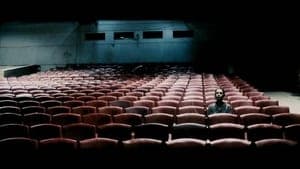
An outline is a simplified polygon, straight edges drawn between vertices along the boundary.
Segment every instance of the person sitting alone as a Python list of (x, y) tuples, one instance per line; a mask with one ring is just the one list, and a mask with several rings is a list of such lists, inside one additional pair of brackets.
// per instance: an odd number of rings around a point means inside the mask
[(216, 102), (209, 105), (207, 111), (207, 115), (213, 114), (216, 113), (232, 113), (232, 109), (231, 105), (223, 101), (223, 99), (225, 95), (225, 91), (223, 89), (219, 88), (215, 90), (215, 94)]

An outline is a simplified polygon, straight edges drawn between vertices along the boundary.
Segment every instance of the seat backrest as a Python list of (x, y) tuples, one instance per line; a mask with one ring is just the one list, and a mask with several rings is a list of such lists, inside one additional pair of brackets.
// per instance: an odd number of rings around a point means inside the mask
[(238, 115), (229, 113), (217, 113), (209, 115), (207, 121), (209, 125), (211, 125), (219, 123), (239, 123), (238, 119)]
[(276, 114), (271, 117), (273, 117), (272, 121), (273, 123), (278, 125), (285, 126), (295, 124), (300, 124), (300, 114), (292, 113), (279, 113), (281, 114)]
[(51, 123), (61, 125), (66, 125), (74, 123), (78, 123), (81, 122), (81, 116), (79, 114), (69, 113), (59, 113), (61, 114), (56, 114), (52, 116)]
[(283, 138), (283, 136), (282, 127), (274, 124), (256, 124), (248, 126), (247, 131), (247, 139), (251, 141), (255, 141), (264, 139), (273, 138)]
[(0, 139), (2, 139), (12, 137), (29, 137), (29, 130), (27, 125), (19, 124), (2, 124), (4, 125), (0, 125)]
[(178, 124), (174, 125), (171, 131), (171, 137), (173, 141), (173, 139), (184, 138), (195, 138), (205, 140), (208, 138), (208, 129), (206, 126), (206, 125), (194, 123), (181, 123), (183, 124)]
[(138, 125), (142, 123), (142, 115), (134, 113), (121, 113), (123, 114), (118, 114), (113, 116), (113, 120), (115, 123), (119, 123), (128, 124), (134, 126)]
[(113, 116), (114, 115), (123, 113), (123, 109), (122, 107), (114, 106), (103, 106), (105, 107), (100, 107), (98, 108), (98, 112), (101, 113), (109, 114)]
[(245, 139), (245, 128), (243, 125), (230, 123), (217, 123), (219, 124), (210, 125), (209, 132), (210, 130), (210, 140), (214, 140), (224, 138), (234, 138)]
[(290, 111), (288, 106), (278, 106), (274, 105), (276, 106), (272, 105), (274, 106), (267, 106), (262, 108), (262, 113), (269, 114), (269, 115), (273, 115), (283, 113), (289, 113)]
[[(3, 154), (4, 153), (9, 153), (6, 155), (12, 155), (12, 154), (16, 157), (18, 157), (20, 154), (25, 155), (31, 155), (30, 153), (38, 149), (38, 141), (34, 139), (22, 137), (9, 137), (11, 138), (1, 139), (0, 142), (0, 148)], [(16, 153), (17, 151), (17, 154), (13, 154)], [(16, 160), (15, 162), (17, 162)]]
[(62, 129), (63, 137), (78, 140), (82, 140), (96, 137), (96, 130), (94, 125), (83, 123), (72, 123), (74, 124), (64, 125)]
[(135, 138), (149, 138), (156, 139), (164, 141), (168, 140), (169, 129), (167, 125), (162, 124), (158, 123), (145, 123), (147, 124), (143, 124), (135, 126), (134, 130), (135, 136)]
[(177, 114), (177, 110), (176, 107), (170, 106), (156, 106), (158, 107), (153, 107), (152, 109), (152, 113), (164, 113), (168, 114), (175, 115)]
[(207, 114), (206, 113), (205, 109), (204, 107), (196, 106), (182, 106), (184, 107), (179, 107), (178, 112), (178, 114), (191, 113)]
[(246, 114), (251, 113), (260, 113), (260, 107), (254, 106), (240, 106), (235, 108), (234, 109), (234, 113), (238, 115)]
[(247, 113), (249, 114), (244, 114), (240, 115), (241, 123), (242, 124), (246, 125), (246, 126), (255, 124), (266, 123), (271, 123), (271, 116), (266, 114), (258, 113)]
[(98, 137), (108, 138), (120, 140), (127, 140), (132, 138), (131, 134), (132, 130), (131, 126), (126, 124), (114, 123), (109, 123), (111, 124), (106, 124), (98, 126), (97, 127), (97, 131)]
[(293, 125), (289, 125), (284, 128), (284, 135), (286, 139), (294, 140), (295, 141), (300, 142), (300, 124), (291, 124)]
[(101, 125), (105, 124), (112, 123), (112, 119), (111, 115), (102, 113), (93, 113), (91, 114), (87, 114), (82, 116), (82, 122), (94, 125)]
[(90, 106), (77, 106), (79, 107), (75, 107), (72, 109), (72, 113), (74, 113), (82, 115), (96, 113), (96, 107)]
[(169, 114), (163, 113), (156, 113), (152, 114), (149, 114), (145, 115), (145, 121), (143, 122), (148, 123), (158, 123), (168, 125), (170, 128), (173, 125), (174, 121), (174, 116)]
[(30, 137), (34, 139), (41, 140), (45, 139), (61, 137), (62, 135), (61, 127), (60, 125), (52, 124), (38, 124), (30, 127)]
[(133, 107), (129, 107), (125, 109), (125, 112), (128, 113), (132, 113), (141, 114), (143, 116), (147, 115), (148, 113), (149, 115), (150, 109), (149, 107), (141, 106), (131, 106)]
[(12, 124), (10, 123), (17, 124), (22, 124), (23, 122), (23, 118), (21, 114), (13, 113), (1, 113), (0, 116), (0, 125), (5, 124)]
[(176, 122), (177, 124), (186, 123), (196, 123), (206, 125), (207, 123), (206, 116), (202, 114), (194, 113), (186, 113), (182, 114), (176, 115)]

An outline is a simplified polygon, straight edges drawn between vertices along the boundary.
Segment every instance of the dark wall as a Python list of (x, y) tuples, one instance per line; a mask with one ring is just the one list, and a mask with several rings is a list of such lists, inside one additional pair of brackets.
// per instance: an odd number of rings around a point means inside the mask
[(300, 67), (300, 63), (296, 61), (299, 53), (296, 46), (297, 38), (296, 14), (295, 16), (292, 11), (284, 12), (280, 10), (264, 8), (260, 9), (254, 8), (256, 10), (240, 9), (225, 13), (214, 21), (215, 29), (211, 29), (209, 33), (210, 40), (200, 45), (198, 52), (198, 57), (195, 62), (199, 69), (211, 72), (220, 72), (229, 73), (232, 71), (259, 88), (263, 90), (294, 90), (296, 86), (298, 77), (297, 73)]

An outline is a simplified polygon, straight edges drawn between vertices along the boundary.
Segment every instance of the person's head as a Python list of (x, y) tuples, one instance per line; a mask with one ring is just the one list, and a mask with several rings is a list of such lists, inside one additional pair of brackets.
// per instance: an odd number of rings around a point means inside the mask
[(217, 101), (219, 100), (223, 100), (223, 99), (225, 95), (225, 91), (221, 88), (217, 88), (215, 91), (215, 97)]

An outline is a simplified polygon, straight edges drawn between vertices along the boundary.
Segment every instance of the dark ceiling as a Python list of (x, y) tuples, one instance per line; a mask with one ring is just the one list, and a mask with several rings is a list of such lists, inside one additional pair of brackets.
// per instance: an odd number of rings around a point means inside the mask
[(27, 1), (22, 1), (14, 3), (12, 2), (2, 6), (3, 10), (0, 10), (1, 20), (4, 21), (14, 21), (18, 20), (29, 21), (47, 21), (74, 20), (91, 21), (99, 19), (172, 19), (191, 20), (205, 22), (214, 22), (227, 15), (231, 15), (236, 10), (228, 5), (229, 8), (225, 9), (223, 5), (196, 1), (166, 1), (164, 2), (155, 0), (149, 1), (140, 1), (136, 2), (128, 1), (101, 1), (74, 1), (49, 1), (40, 1), (31, 3)]

